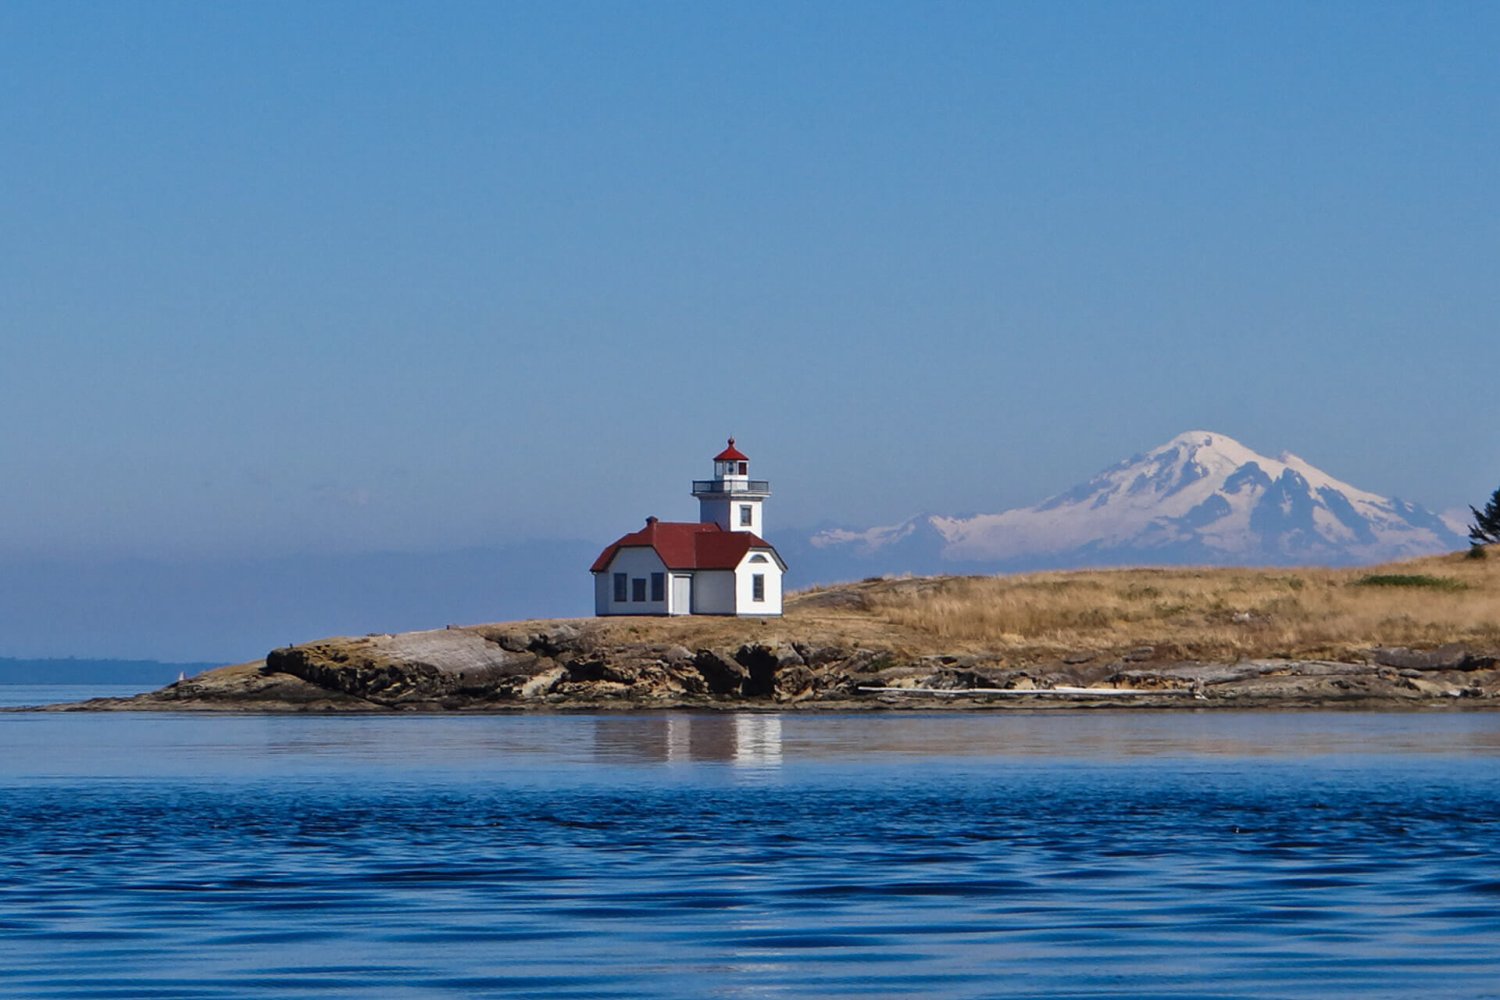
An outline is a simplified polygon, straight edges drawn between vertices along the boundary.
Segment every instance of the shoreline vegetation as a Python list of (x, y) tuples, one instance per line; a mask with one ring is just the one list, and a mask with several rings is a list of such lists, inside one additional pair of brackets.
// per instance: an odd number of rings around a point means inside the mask
[(781, 619), (620, 617), (452, 626), (434, 631), (325, 639), (274, 650), (264, 660), (216, 669), (130, 699), (94, 699), (57, 710), (462, 711), (665, 709), (995, 709), (1100, 706), (1220, 708), (1500, 708), (1500, 560), (1453, 554), (1361, 569), (1136, 569), (1053, 572), (1018, 576), (879, 578), (791, 594)]

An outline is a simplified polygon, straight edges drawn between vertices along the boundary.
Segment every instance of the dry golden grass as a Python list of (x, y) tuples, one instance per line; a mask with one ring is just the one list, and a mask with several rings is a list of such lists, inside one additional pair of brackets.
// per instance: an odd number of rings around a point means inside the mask
[[(794, 596), (788, 603), (787, 621), (829, 626), (877, 625), (902, 645), (965, 652), (990, 652), (1018, 658), (1045, 658), (1073, 652), (1108, 652), (1149, 645), (1192, 659), (1215, 660), (1271, 656), (1348, 659), (1375, 645), (1429, 647), (1456, 641), (1500, 649), (1500, 551), (1484, 560), (1467, 559), (1462, 553), (1358, 570), (1144, 569), (1050, 573), (1009, 577), (946, 577), (877, 581)], [(828, 600), (832, 595), (858, 596), (858, 601)], [(1368, 582), (1370, 577), (1395, 577), (1378, 586)]]

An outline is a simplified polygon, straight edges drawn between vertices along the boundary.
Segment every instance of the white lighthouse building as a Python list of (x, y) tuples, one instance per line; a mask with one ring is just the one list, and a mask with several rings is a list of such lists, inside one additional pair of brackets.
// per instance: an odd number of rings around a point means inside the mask
[(700, 501), (699, 522), (664, 522), (649, 516), (644, 528), (621, 537), (602, 552), (591, 567), (595, 583), (595, 603), (597, 615), (720, 615), (773, 616), (782, 614), (782, 582), (786, 567), (775, 548), (761, 537), (763, 527), (762, 504), (771, 492), (767, 481), (749, 479), (749, 460), (729, 438), (728, 447), (713, 458), (713, 479), (693, 481), (691, 494)]
[(725, 531), (745, 531), (759, 536), (762, 532), (762, 503), (770, 495), (769, 482), (762, 480), (751, 480), (748, 475), (749, 459), (735, 447), (735, 439), (730, 437), (726, 448), (713, 458), (714, 479), (694, 481), (692, 494), (700, 502), (700, 522), (717, 524)]

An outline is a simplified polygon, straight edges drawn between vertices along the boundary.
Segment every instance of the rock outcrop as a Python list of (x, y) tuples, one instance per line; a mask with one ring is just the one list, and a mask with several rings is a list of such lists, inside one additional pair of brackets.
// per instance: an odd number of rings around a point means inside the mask
[(262, 662), (215, 670), (133, 699), (87, 701), (76, 708), (155, 710), (428, 711), (636, 708), (930, 708), (1110, 705), (1196, 707), (1412, 706), (1431, 703), (1500, 708), (1500, 659), (1490, 652), (1451, 647), (1428, 651), (1375, 649), (1359, 662), (1256, 658), (1233, 663), (1183, 662), (1142, 646), (1107, 655), (1066, 654), (1046, 663), (1010, 664), (997, 657), (919, 653), (888, 648), (822, 645), (785, 638), (692, 648), (680, 643), (618, 642), (618, 630), (595, 622), (558, 622), (519, 627), (494, 626), (324, 640), (275, 650)]

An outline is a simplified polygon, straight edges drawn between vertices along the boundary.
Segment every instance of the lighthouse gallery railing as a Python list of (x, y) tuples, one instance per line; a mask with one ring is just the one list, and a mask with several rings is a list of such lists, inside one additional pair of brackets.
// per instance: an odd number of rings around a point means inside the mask
[(699, 494), (760, 493), (770, 494), (769, 481), (761, 480), (709, 480), (705, 481), (693, 481), (693, 494)]

